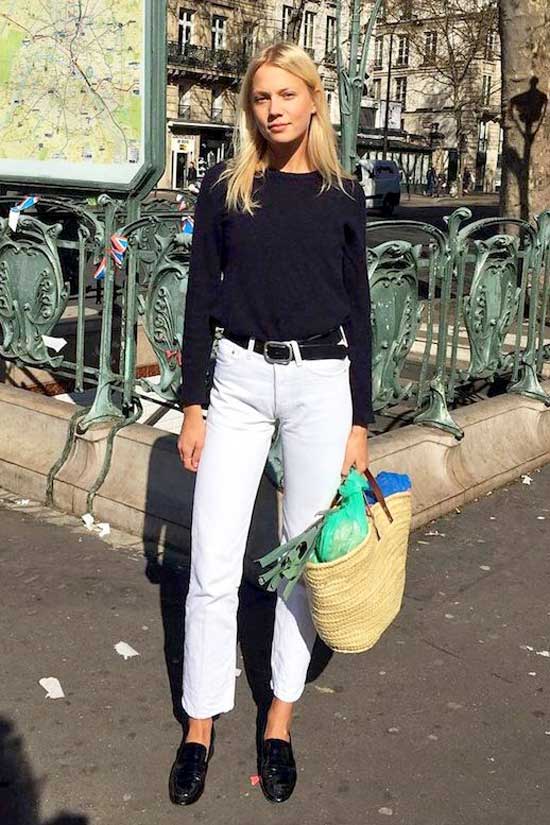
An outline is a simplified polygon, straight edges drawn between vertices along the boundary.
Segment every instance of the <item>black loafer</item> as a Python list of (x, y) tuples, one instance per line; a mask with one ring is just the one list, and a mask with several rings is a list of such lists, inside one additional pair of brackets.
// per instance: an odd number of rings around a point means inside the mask
[(263, 739), (260, 763), (260, 784), (265, 797), (273, 803), (279, 803), (287, 801), (293, 793), (297, 778), (296, 768), (291, 743), (278, 739)]
[(215, 731), (212, 727), (212, 736), (209, 750), (202, 744), (183, 741), (178, 750), (175, 761), (172, 767), (169, 780), (169, 791), (170, 799), (173, 804), (184, 806), (193, 804), (200, 798), (204, 790), (208, 765), (214, 753), (214, 747)]

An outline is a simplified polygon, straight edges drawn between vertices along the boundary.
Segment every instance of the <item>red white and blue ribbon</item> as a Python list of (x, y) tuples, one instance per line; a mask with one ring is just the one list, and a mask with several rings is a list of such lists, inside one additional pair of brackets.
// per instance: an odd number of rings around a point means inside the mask
[[(128, 239), (124, 236), (116, 233), (111, 236), (111, 246), (108, 253), (112, 258), (116, 268), (120, 270), (123, 266), (126, 253), (128, 249)], [(104, 280), (107, 268), (107, 255), (105, 255), (101, 261), (93, 276), (95, 280)]]
[(123, 265), (126, 252), (128, 248), (128, 240), (125, 236), (114, 233), (111, 238), (111, 255), (117, 268), (121, 269)]
[(33, 207), (39, 200), (39, 196), (29, 196), (20, 203), (10, 209), (9, 218), (9, 227), (15, 232), (17, 228), (21, 212), (25, 211)]
[(180, 212), (185, 210), (186, 208), (187, 210), (187, 203), (184, 197), (184, 195), (180, 194), (176, 195), (176, 200), (178, 204), (178, 209)]
[(104, 280), (107, 268), (107, 260), (106, 256), (104, 256), (95, 272), (93, 276), (95, 280)]

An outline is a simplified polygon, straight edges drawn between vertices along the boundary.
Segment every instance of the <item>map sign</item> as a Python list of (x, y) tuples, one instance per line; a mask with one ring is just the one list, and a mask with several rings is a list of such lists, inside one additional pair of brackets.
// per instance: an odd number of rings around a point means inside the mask
[(77, 184), (83, 181), (128, 186), (145, 161), (145, 74), (150, 66), (145, 31), (148, 20), (145, 10), (151, 0), (2, 0), (0, 7), (0, 179), (20, 174), (28, 178), (59, 178)]

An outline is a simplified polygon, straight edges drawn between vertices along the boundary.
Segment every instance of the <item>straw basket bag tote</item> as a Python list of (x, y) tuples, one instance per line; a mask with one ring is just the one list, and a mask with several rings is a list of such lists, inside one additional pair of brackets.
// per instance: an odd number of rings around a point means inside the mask
[(410, 491), (394, 493), (385, 498), (371, 472), (367, 470), (365, 474), (377, 502), (373, 506), (366, 505), (369, 529), (366, 538), (355, 548), (338, 559), (324, 563), (307, 562), (304, 575), (309, 592), (312, 617), (319, 635), (328, 646), (336, 652), (349, 653), (364, 652), (372, 647), (395, 618), (400, 610), (405, 584), (406, 562), (412, 512)]

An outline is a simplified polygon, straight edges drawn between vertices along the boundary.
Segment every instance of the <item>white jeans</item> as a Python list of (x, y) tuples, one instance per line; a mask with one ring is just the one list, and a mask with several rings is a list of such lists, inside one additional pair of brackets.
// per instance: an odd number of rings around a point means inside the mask
[[(257, 491), (268, 454), (276, 420), (280, 423), (285, 483), (282, 526), (284, 542), (301, 533), (314, 520), (318, 511), (328, 508), (341, 480), (340, 474), (352, 421), (348, 358), (269, 364), (261, 355), (222, 338), (219, 349), (207, 421), (205, 442), (197, 474), (193, 505), (190, 585), (186, 605), (183, 693), (183, 708), (193, 718), (207, 718), (234, 708), (235, 691), (238, 591), (242, 576), (244, 552)], [(278, 595), (272, 653), (272, 687), (276, 698), (292, 703), (301, 696), (316, 635), (310, 613), (305, 586), (299, 582), (287, 604)]]

